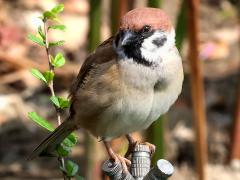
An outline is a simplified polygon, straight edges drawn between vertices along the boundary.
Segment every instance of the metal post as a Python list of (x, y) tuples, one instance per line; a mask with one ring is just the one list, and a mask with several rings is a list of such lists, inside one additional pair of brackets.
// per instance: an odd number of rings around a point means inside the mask
[(103, 172), (108, 176), (109, 176), (110, 180), (165, 180), (173, 174), (174, 169), (170, 162), (166, 161), (168, 160), (161, 159), (157, 161), (157, 165), (151, 169), (150, 168), (151, 160), (149, 147), (146, 145), (137, 145), (132, 155), (131, 163), (130, 172), (123, 172), (123, 169), (120, 162), (118, 162), (114, 163), (109, 160), (105, 161), (102, 167)]
[(162, 159), (161, 159), (157, 161), (157, 166), (156, 166), (150, 170), (150, 172), (145, 176), (143, 180), (164, 180), (168, 179), (173, 173), (174, 171), (174, 169), (171, 163), (166, 160)]
[(150, 171), (151, 162), (150, 155), (150, 150), (148, 146), (146, 145), (142, 145), (140, 144), (136, 146), (132, 155), (131, 164), (131, 166), (130, 171), (133, 177), (137, 180), (142, 180), (146, 174)]

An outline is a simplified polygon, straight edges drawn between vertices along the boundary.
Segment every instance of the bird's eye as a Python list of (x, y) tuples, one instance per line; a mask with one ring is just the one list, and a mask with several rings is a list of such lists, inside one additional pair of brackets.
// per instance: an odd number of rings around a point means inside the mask
[(152, 31), (151, 30), (151, 26), (147, 25), (146, 25), (142, 28), (142, 32), (145, 33)]

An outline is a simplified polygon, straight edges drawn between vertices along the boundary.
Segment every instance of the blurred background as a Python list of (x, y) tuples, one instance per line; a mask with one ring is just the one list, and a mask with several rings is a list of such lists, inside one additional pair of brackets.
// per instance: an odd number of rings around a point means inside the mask
[[(26, 39), (27, 34), (36, 32), (39, 22), (38, 18), (43, 11), (50, 9), (59, 3), (64, 3), (65, 9), (60, 18), (67, 28), (65, 33), (56, 31), (50, 35), (50, 39), (62, 39), (66, 41), (65, 45), (54, 49), (63, 53), (67, 60), (66, 66), (56, 71), (56, 79), (55, 88), (57, 94), (67, 97), (69, 88), (81, 65), (89, 52), (96, 48), (98, 44), (109, 37), (117, 31), (119, 19), (124, 13), (136, 7), (152, 6), (162, 8), (170, 17), (176, 28), (176, 42), (183, 59), (185, 77), (182, 94), (169, 112), (146, 131), (134, 133), (135, 138), (142, 141), (149, 141), (157, 145), (157, 151), (153, 158), (153, 165), (160, 157), (168, 160), (174, 165), (175, 171), (170, 180), (193, 180), (197, 179), (220, 180), (236, 180), (240, 178), (240, 73), (240, 0), (234, 0), (129, 0), (13, 0), (0, 0), (0, 179), (62, 179), (61, 174), (58, 168), (57, 158), (39, 158), (32, 161), (26, 160), (31, 151), (46, 137), (47, 132), (28, 119), (27, 112), (36, 111), (45, 118), (56, 124), (55, 110), (49, 100), (49, 91), (42, 83), (31, 75), (29, 71), (30, 68), (37, 67), (42, 70), (47, 69), (47, 57), (44, 49)], [(73, 149), (72, 158), (80, 165), (79, 173), (87, 179), (103, 180), (100, 168), (103, 161), (107, 158), (105, 150), (101, 144), (82, 130), (77, 132), (79, 144)], [(123, 137), (112, 142), (112, 145), (117, 152), (124, 154), (127, 148), (127, 142)]]

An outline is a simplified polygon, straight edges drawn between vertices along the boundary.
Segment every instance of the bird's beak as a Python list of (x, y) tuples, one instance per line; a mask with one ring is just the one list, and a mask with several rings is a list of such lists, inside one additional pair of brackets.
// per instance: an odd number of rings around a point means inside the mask
[(128, 45), (133, 41), (135, 36), (134, 32), (129, 30), (126, 30), (122, 32), (122, 36), (121, 45), (124, 46)]

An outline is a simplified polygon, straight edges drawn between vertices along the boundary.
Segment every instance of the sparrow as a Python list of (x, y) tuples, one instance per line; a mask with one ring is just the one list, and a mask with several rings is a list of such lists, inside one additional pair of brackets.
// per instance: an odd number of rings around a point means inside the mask
[(183, 80), (183, 71), (181, 58), (175, 45), (175, 31), (167, 14), (160, 9), (143, 7), (131, 10), (124, 15), (121, 19), (119, 29), (117, 33), (105, 41), (92, 53), (88, 56), (83, 64), (77, 77), (70, 90), (70, 98), (71, 104), (69, 118), (65, 121), (40, 144), (33, 152), (30, 156), (30, 159), (47, 152), (54, 151), (55, 147), (59, 144), (73, 131), (82, 128), (88, 131), (96, 137), (101, 138), (105, 146), (110, 157), (115, 160), (119, 157), (112, 149), (109, 142), (113, 139), (125, 134), (131, 146), (136, 143), (130, 134), (133, 132), (145, 129), (149, 126), (163, 114), (167, 112), (170, 107), (176, 100), (181, 92)]

